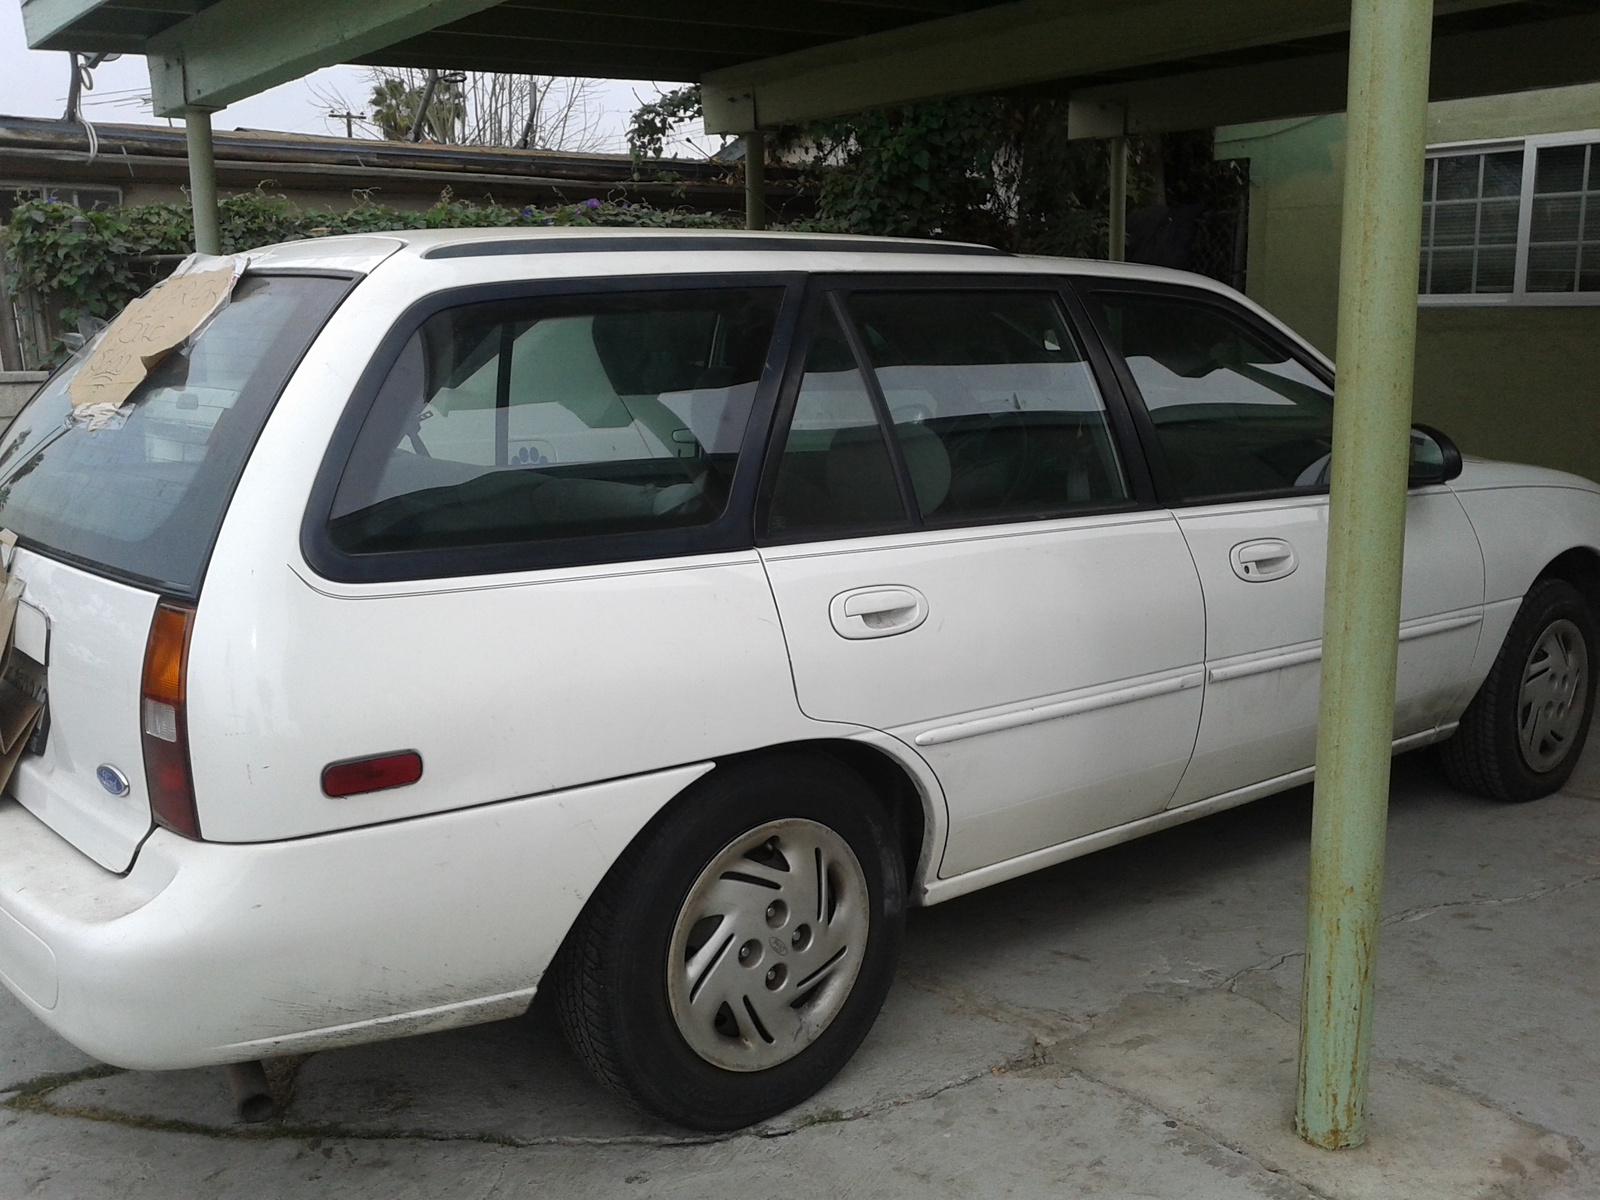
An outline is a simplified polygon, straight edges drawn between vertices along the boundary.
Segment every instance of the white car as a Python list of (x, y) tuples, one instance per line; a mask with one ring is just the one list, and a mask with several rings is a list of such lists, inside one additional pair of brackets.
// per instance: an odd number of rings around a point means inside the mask
[[(1313, 772), (1326, 537), (1332, 365), (1246, 299), (1206, 279), (1151, 268), (1000, 255), (977, 247), (805, 236), (483, 230), (334, 238), (254, 252), (220, 313), (160, 363), (98, 430), (73, 411), (75, 364), (50, 381), (0, 442), (0, 524), (18, 534), (14, 670), (33, 671), (47, 706), (0, 801), (0, 977), (36, 1016), (92, 1055), (131, 1068), (173, 1068), (252, 1060), (511, 1017), (548, 981), (572, 1044), (602, 1080), (643, 1110), (700, 1129), (738, 1128), (795, 1104), (830, 1079), (865, 1036), (892, 981), (905, 906), (932, 903), (1305, 782)], [(1418, 429), (1409, 510), (1394, 736), (1397, 751), (1440, 741), (1452, 780), (1508, 801), (1552, 792), (1574, 767), (1594, 702), (1600, 487), (1567, 474), (1462, 459), (1442, 433)]]

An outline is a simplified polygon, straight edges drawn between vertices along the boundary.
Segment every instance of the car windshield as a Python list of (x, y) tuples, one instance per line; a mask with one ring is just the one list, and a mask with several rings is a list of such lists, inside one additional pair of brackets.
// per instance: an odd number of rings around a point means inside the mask
[(218, 529), (243, 465), (289, 373), (349, 286), (348, 280), (324, 277), (246, 276), (236, 285), (230, 303), (195, 337), (162, 360), (132, 394), (127, 418), (93, 430), (73, 420), (69, 384), (88, 359), (89, 347), (45, 385), (0, 440), (0, 522), (31, 546), (97, 571), (183, 596), (195, 597)]

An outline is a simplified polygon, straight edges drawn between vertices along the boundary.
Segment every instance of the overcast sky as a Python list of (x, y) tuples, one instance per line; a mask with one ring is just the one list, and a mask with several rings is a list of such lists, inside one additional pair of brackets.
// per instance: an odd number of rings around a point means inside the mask
[[(345, 122), (327, 117), (331, 107), (363, 114), (371, 86), (363, 68), (344, 66), (322, 69), (309, 76), (231, 105), (213, 117), (215, 129), (249, 128), (320, 134), (345, 133)], [(28, 51), (17, 0), (0, 0), (0, 114), (60, 118), (64, 111), (70, 71), (67, 53)], [(143, 57), (125, 56), (95, 69), (93, 91), (84, 96), (83, 114), (92, 122), (166, 124), (152, 115), (148, 105), (149, 79)], [(658, 94), (656, 84), (643, 81), (603, 81), (598, 94), (605, 113), (601, 125), (607, 150), (623, 151), (625, 122), (640, 98), (649, 99)], [(364, 134), (374, 135), (370, 125)]]

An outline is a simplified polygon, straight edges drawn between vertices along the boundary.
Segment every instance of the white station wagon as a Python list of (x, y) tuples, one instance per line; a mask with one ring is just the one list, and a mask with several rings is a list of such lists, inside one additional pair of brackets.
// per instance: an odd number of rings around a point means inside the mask
[[(891, 984), (906, 905), (926, 905), (1308, 781), (1313, 769), (1328, 506), (1332, 364), (1248, 301), (1210, 280), (1151, 268), (1009, 256), (976, 247), (784, 235), (480, 230), (335, 238), (254, 252), (216, 317), (164, 359), (100, 429), (74, 417), (71, 365), (48, 383), (0, 441), (0, 524), (18, 534), (14, 662), (34, 670), (45, 705), (0, 802), (0, 977), (38, 1018), (96, 1057), (135, 1069), (241, 1062), (511, 1017), (548, 983), (572, 1046), (604, 1082), (642, 1110), (699, 1129), (737, 1128), (793, 1105), (829, 1081), (864, 1038)], [(1444, 435), (1415, 431), (1394, 732), (1397, 751), (1436, 742), (1456, 784), (1509, 801), (1552, 792), (1574, 767), (1594, 702), (1600, 487), (1551, 471), (1462, 460)]]

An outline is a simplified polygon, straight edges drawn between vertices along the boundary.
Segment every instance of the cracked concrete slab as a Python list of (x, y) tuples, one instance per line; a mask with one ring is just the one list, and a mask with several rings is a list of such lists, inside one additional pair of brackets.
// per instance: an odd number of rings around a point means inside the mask
[[(1148, 1105), (1069, 1071), (985, 1072), (916, 1105), (889, 1109), (866, 1119), (819, 1122), (780, 1136), (744, 1136), (670, 1148), (623, 1143), (522, 1148), (473, 1142), (431, 1143), (408, 1139), (219, 1138), (167, 1133), (159, 1136), (124, 1126), (34, 1115), (0, 1117), (0, 1142), (16, 1193), (45, 1200), (111, 1195), (137, 1200), (201, 1194), (218, 1200), (339, 1196), (345, 1200), (409, 1200), (414, 1197), (560, 1197), (572, 1200), (673, 1200), (780, 1195), (796, 1200), (894, 1200), (910, 1196), (990, 1198), (1048, 1196), (1179, 1197), (1191, 1200), (1313, 1200), (1304, 1188)], [(65, 1137), (71, 1137), (76, 1153), (62, 1154)]]
[(810, 1103), (757, 1130), (725, 1137), (690, 1136), (622, 1111), (581, 1073), (540, 1011), (517, 1021), (312, 1056), (294, 1064), (293, 1103), (268, 1126), (234, 1125), (219, 1072), (105, 1073), (47, 1032), (8, 995), (0, 994), (0, 1197), (334, 1196), (809, 1197), (1125, 1196), (1404, 1200), (1489, 1195), (1517, 1200), (1593, 1200), (1600, 1192), (1600, 943), (1600, 747), (1565, 794), (1528, 806), (1497, 806), (1449, 792), (1421, 755), (1396, 762), (1379, 967), (1371, 1144), (1334, 1155), (1301, 1146), (1289, 1131), (1304, 922), (1310, 791), (1304, 788), (911, 915), (903, 970), (882, 1019), (848, 1071)]
[[(519, 1145), (623, 1141), (665, 1145), (703, 1142), (706, 1138), (628, 1111), (588, 1076), (565, 1046), (549, 1014), (540, 1005), (526, 1018), (408, 1039), (401, 1045), (382, 1043), (313, 1055), (296, 1070), (292, 1097), (280, 1122), (309, 1136), (339, 1134), (491, 1139)], [(762, 1126), (762, 1133), (775, 1134), (848, 1115), (869, 1113), (933, 1095), (994, 1069), (1033, 1059), (1035, 1042), (1030, 1031), (964, 1010), (957, 1002), (913, 985), (896, 987), (882, 1016), (858, 1054), (835, 1081), (818, 1096)], [(48, 1105), (58, 1111), (224, 1131), (234, 1125), (225, 1084), (218, 1070), (163, 1072), (128, 1072), (70, 1083), (50, 1091)], [(939, 1055), (924, 1052), (930, 1040), (942, 1047)]]
[(1390, 1200), (1398, 1196), (1443, 1200), (1544, 1195), (1587, 1171), (1575, 1160), (1582, 1143), (1516, 1119), (1456, 1090), (1379, 1060), (1371, 1071), (1368, 1144), (1334, 1155), (1308, 1146), (1293, 1133), (1298, 1028), (1248, 998), (1222, 989), (1176, 997), (1147, 993), (1132, 997), (1061, 1054), (1064, 1062), (1194, 1126), (1257, 1163), (1295, 1178), (1329, 1200)]

